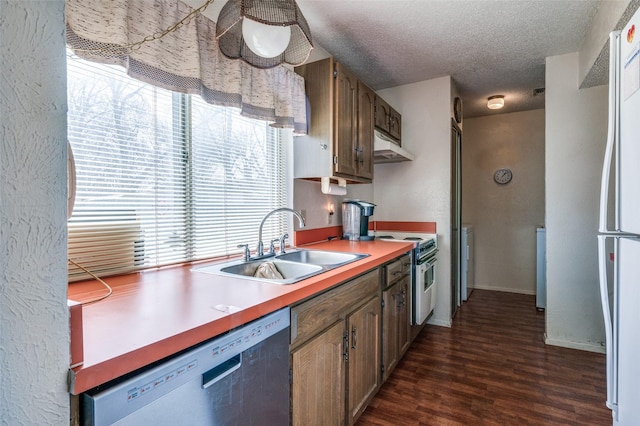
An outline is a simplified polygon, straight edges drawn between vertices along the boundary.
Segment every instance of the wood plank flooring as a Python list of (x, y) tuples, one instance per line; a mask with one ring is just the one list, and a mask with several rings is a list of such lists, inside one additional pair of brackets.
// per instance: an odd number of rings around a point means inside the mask
[(611, 414), (605, 404), (606, 395), (605, 356), (600, 354), (545, 345), (543, 339), (545, 327), (544, 314), (535, 310), (535, 297), (511, 293), (475, 290), (456, 315), (452, 328), (428, 326), (422, 331), (357, 423), (358, 426), (445, 425), (612, 425)]

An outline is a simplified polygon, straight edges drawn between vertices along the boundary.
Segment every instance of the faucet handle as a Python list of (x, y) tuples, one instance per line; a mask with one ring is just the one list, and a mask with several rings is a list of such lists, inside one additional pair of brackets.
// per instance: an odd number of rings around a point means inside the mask
[(271, 254), (275, 254), (276, 252), (275, 246), (275, 242), (277, 242), (280, 240), (276, 238), (277, 239), (273, 239), (270, 241), (270, 245), (269, 252)]
[(285, 252), (285, 240), (290, 237), (288, 233), (283, 233), (279, 239), (279, 254), (284, 254)]
[(249, 244), (240, 244), (236, 246), (238, 247), (236, 248), (244, 248), (244, 261), (247, 262), (250, 260), (250, 253)]

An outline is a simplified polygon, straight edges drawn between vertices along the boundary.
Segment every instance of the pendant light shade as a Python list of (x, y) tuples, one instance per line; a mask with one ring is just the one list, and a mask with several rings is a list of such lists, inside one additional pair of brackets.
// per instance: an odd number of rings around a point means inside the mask
[(233, 59), (239, 58), (258, 68), (270, 68), (285, 63), (293, 65), (300, 65), (306, 61), (313, 47), (310, 31), (307, 23), (294, 0), (229, 0), (223, 7), (219, 14), (216, 31), (216, 36), (220, 50), (226, 57)]
[(504, 96), (502, 95), (496, 95), (488, 98), (487, 108), (491, 109), (500, 109), (504, 107)]

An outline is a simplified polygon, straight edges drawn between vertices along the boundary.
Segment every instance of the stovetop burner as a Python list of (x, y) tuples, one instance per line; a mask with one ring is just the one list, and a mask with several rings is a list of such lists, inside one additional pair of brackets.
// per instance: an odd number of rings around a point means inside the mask
[(409, 241), (415, 243), (414, 254), (414, 258), (417, 261), (424, 259), (432, 255), (437, 249), (437, 236), (434, 234), (390, 231), (378, 231), (381, 233), (376, 235), (376, 239), (391, 241)]

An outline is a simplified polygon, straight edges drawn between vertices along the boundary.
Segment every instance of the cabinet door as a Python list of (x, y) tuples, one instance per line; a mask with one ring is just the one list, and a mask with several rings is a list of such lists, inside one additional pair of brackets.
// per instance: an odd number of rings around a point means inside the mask
[(406, 275), (398, 284), (398, 316), (397, 320), (398, 332), (398, 358), (402, 357), (410, 345), (410, 316), (409, 299), (408, 292), (410, 291), (411, 279), (410, 275)]
[(339, 321), (324, 332), (292, 352), (292, 377), (291, 394), (292, 422), (293, 426), (328, 425), (345, 425), (345, 407), (344, 344), (344, 321)]
[(353, 424), (362, 413), (370, 400), (374, 395), (379, 387), (380, 349), (380, 297), (376, 296), (360, 308), (353, 312), (347, 319), (347, 330), (349, 334), (348, 379), (347, 388), (348, 392), (349, 424)]
[(337, 160), (334, 165), (334, 172), (339, 175), (352, 176), (356, 176), (357, 172), (356, 168), (357, 164), (356, 159), (357, 137), (357, 96), (358, 82), (354, 74), (353, 74), (339, 63), (335, 64), (336, 77), (335, 86), (334, 149), (334, 153)]
[(399, 303), (398, 299), (399, 295), (398, 291), (399, 282), (382, 293), (383, 302), (382, 317), (383, 326), (382, 331), (382, 354), (383, 376), (383, 383), (387, 379), (393, 369), (396, 365), (399, 357), (398, 350), (398, 309)]
[(373, 179), (373, 147), (374, 117), (375, 93), (370, 88), (360, 81), (358, 84), (358, 124), (357, 147), (357, 176), (366, 179)]
[(401, 115), (396, 111), (392, 108), (390, 108), (389, 129), (389, 133), (391, 136), (399, 141), (401, 140)]
[(388, 133), (389, 129), (390, 108), (389, 104), (380, 97), (376, 96), (375, 101), (375, 127), (376, 127)]

